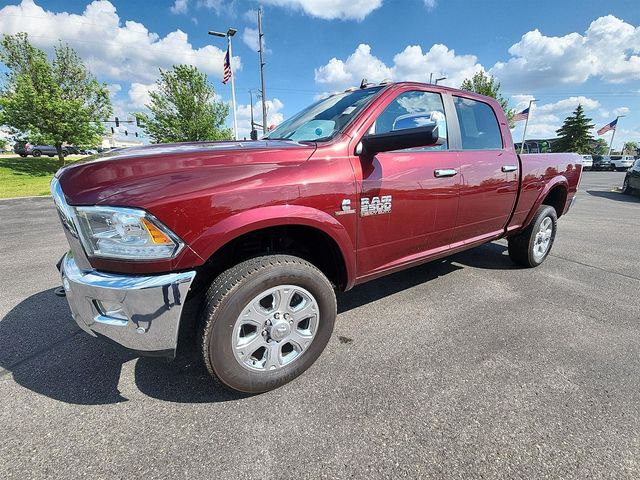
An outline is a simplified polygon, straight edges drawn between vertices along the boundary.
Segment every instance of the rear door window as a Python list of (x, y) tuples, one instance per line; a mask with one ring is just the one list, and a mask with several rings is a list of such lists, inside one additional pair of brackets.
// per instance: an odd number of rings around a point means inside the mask
[(503, 149), (502, 138), (498, 122), (494, 112), (491, 106), (485, 103), (465, 98), (453, 96), (453, 98), (460, 125), (463, 149), (482, 150)]

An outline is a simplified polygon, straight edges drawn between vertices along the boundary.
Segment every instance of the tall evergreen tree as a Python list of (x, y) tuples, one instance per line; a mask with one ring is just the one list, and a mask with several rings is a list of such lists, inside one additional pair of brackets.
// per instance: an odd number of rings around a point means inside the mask
[(582, 154), (587, 154), (592, 153), (594, 140), (591, 132), (594, 126), (591, 119), (585, 116), (583, 107), (579, 104), (572, 115), (568, 116), (565, 120), (562, 127), (556, 131), (559, 138), (554, 144), (554, 151), (559, 152), (572, 152)]

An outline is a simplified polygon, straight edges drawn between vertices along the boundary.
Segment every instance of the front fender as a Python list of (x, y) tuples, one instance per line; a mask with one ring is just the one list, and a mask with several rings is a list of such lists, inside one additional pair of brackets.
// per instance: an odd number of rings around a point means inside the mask
[(345, 227), (330, 215), (322, 211), (311, 207), (296, 205), (276, 205), (247, 210), (231, 216), (205, 229), (201, 235), (190, 243), (190, 247), (201, 257), (206, 260), (222, 247), (231, 241), (247, 233), (269, 227), (288, 225), (301, 225), (318, 229), (330, 237), (337, 245), (344, 259), (347, 276), (347, 289), (352, 286), (355, 278), (355, 247)]

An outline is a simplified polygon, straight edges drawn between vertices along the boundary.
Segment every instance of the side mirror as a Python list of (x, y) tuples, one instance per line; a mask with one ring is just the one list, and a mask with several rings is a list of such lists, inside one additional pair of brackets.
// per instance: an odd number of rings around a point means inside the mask
[(364, 136), (361, 141), (362, 148), (360, 153), (360, 144), (355, 153), (373, 155), (384, 152), (419, 147), (425, 147), (434, 146), (439, 144), (438, 126), (436, 124), (420, 127), (410, 128), (378, 134), (369, 134)]

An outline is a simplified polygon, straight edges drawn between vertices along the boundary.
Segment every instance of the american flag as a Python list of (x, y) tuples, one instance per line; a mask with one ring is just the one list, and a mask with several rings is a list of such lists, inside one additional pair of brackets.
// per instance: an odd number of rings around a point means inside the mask
[(224, 72), (223, 79), (222, 83), (225, 84), (231, 79), (232, 73), (230, 62), (229, 52), (228, 48), (224, 59)]
[(529, 113), (529, 108), (527, 108), (521, 112), (514, 115), (512, 119), (514, 122), (521, 121), (528, 119)]
[(617, 119), (604, 126), (600, 129), (597, 132), (598, 135), (602, 135), (609, 131), (617, 129), (616, 128), (616, 127), (618, 119)]

